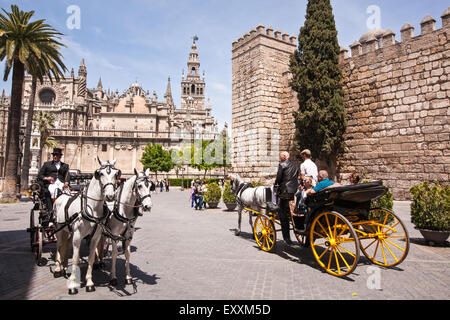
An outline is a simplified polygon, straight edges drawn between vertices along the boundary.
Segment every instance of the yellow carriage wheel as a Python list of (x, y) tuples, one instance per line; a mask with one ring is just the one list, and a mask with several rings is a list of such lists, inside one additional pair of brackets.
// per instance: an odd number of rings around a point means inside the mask
[(313, 221), (310, 230), (310, 242), (312, 251), (318, 263), (330, 274), (341, 277), (350, 274), (356, 267), (359, 260), (360, 254), (359, 242), (355, 232), (350, 222), (343, 216), (336, 212), (323, 212), (316, 216)]
[(271, 252), (275, 248), (276, 238), (276, 231), (275, 226), (272, 220), (268, 216), (264, 215), (258, 215), (255, 221), (254, 226), (254, 236), (257, 243), (261, 250), (267, 252)]
[(393, 267), (404, 261), (409, 251), (410, 243), (408, 233), (402, 221), (393, 213), (385, 209), (372, 209), (369, 214), (369, 221), (361, 225), (363, 233), (359, 235), (361, 249), (363, 253), (372, 263), (386, 267)]

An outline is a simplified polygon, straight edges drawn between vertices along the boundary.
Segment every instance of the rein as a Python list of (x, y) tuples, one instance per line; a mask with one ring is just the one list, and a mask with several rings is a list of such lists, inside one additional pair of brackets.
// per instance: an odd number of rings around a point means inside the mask
[[(138, 180), (143, 178), (136, 178), (136, 179), (133, 185), (132, 191), (136, 193), (137, 198), (134, 205), (130, 205), (126, 203), (120, 202), (124, 186), (123, 184), (121, 185), (117, 200), (114, 207), (112, 217), (122, 223), (126, 225), (125, 230), (120, 235), (116, 236), (113, 234), (110, 227), (108, 227), (108, 220), (105, 224), (101, 224), (103, 235), (115, 241), (132, 241), (132, 235), (126, 238), (126, 235), (131, 228), (132, 228), (132, 224), (136, 221), (139, 216), (142, 216), (137, 209), (143, 207), (143, 200), (152, 196), (149, 194), (141, 197), (137, 191), (137, 184)], [(120, 204), (130, 208), (134, 208), (134, 217), (130, 218), (125, 217), (120, 214)], [(145, 176), (144, 180), (148, 183), (148, 179)], [(109, 211), (108, 219), (110, 215), (111, 216)]]

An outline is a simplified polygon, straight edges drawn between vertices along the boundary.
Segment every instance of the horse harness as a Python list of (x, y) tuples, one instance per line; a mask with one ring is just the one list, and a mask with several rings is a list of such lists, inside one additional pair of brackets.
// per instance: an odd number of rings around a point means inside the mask
[[(84, 189), (84, 190), (79, 193), (72, 196), (66, 204), (64, 209), (65, 213), (65, 222), (58, 228), (52, 233), (55, 234), (66, 227), (68, 227), (70, 233), (73, 231), (72, 226), (75, 220), (79, 219), (80, 217), (92, 223), (95, 223), (95, 227), (93, 233), (97, 230), (97, 225), (102, 225), (104, 221), (108, 219), (111, 213), (109, 209), (103, 212), (107, 211), (103, 217), (97, 218), (88, 212), (87, 199), (99, 202), (105, 200), (101, 199), (95, 199), (88, 196), (87, 191), (89, 186), (89, 182)], [(80, 196), (80, 202), (81, 211), (70, 216), (69, 215), (69, 209), (72, 204)], [(100, 180), (96, 178), (100, 182), (102, 195), (103, 195), (105, 188), (110, 185), (116, 190), (116, 184), (109, 182), (103, 185), (102, 185)], [(109, 174), (111, 169), (115, 167), (109, 164), (104, 166), (99, 169), (96, 172), (106, 168)]]
[[(139, 208), (143, 207), (143, 201), (147, 198), (151, 197), (150, 193), (142, 197), (136, 191), (137, 198), (133, 206), (120, 202), (123, 190), (123, 184), (122, 184), (119, 191), (118, 200), (115, 204), (112, 213), (113, 213), (112, 217), (124, 224), (126, 224), (126, 227), (122, 234), (118, 236), (113, 235), (111, 229), (105, 224), (101, 224), (102, 229), (102, 234), (107, 237), (115, 241), (131, 241), (133, 236), (126, 237), (126, 235), (139, 216), (143, 216), (139, 212)], [(128, 218), (121, 215), (119, 209), (121, 204), (125, 206), (132, 207), (134, 214), (132, 218)], [(147, 187), (150, 182), (146, 177), (137, 177), (134, 183), (132, 190), (135, 191), (137, 187), (138, 180), (144, 179)], [(105, 209), (109, 211), (108, 219), (111, 213), (110, 210), (107, 208)]]

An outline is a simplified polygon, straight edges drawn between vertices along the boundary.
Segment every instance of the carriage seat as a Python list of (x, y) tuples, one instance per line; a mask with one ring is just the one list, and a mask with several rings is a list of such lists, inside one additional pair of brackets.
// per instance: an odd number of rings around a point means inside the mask
[(266, 205), (267, 212), (272, 212), (270, 213), (278, 212), (279, 210), (279, 206), (276, 204), (272, 202), (267, 202)]
[(388, 189), (384, 187), (382, 181), (375, 181), (377, 182), (366, 183), (355, 185), (343, 186), (332, 188), (325, 189), (315, 194), (309, 195), (306, 201), (308, 206), (329, 201), (342, 201), (356, 203), (360, 204), (369, 202), (377, 199), (386, 194)]

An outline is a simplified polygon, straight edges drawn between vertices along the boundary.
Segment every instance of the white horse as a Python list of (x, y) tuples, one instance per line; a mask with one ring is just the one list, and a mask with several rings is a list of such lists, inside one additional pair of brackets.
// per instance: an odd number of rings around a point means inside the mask
[(126, 271), (126, 284), (132, 284), (132, 278), (130, 272), (130, 244), (135, 230), (134, 228), (137, 218), (144, 213), (149, 213), (152, 207), (151, 192), (156, 187), (150, 179), (150, 171), (148, 168), (146, 172), (138, 173), (135, 168), (135, 175), (127, 180), (121, 187), (117, 194), (117, 199), (113, 214), (108, 219), (106, 226), (106, 236), (112, 240), (112, 257), (110, 285), (117, 286), (116, 269), (116, 261), (118, 253), (117, 246), (117, 241), (124, 240), (124, 249), (126, 261), (125, 267)]
[(90, 246), (90, 252), (88, 262), (88, 268), (86, 276), (86, 291), (89, 292), (95, 291), (95, 287), (92, 281), (92, 269), (95, 258), (95, 249), (100, 238), (102, 230), (98, 225), (105, 219), (104, 207), (105, 201), (109, 210), (113, 210), (114, 206), (116, 184), (122, 172), (114, 167), (116, 160), (109, 162), (104, 162), (97, 158), (101, 167), (96, 171), (86, 190), (83, 193), (73, 197), (65, 195), (60, 196), (55, 202), (54, 207), (57, 218), (56, 230), (65, 227), (56, 233), (57, 241), (56, 265), (54, 275), (54, 277), (60, 277), (63, 273), (63, 265), (67, 268), (67, 255), (69, 247), (69, 239), (72, 235), (73, 254), (72, 263), (72, 271), (69, 280), (69, 294), (74, 294), (78, 293), (77, 287), (79, 287), (76, 277), (79, 270), (78, 265), (79, 263), (81, 242), (86, 236), (91, 235)]
[[(245, 184), (239, 175), (235, 174), (230, 175), (231, 183), (231, 192), (236, 194), (236, 198), (238, 205), (238, 228), (235, 232), (235, 236), (239, 236), (241, 232), (241, 226), (242, 212), (245, 207), (259, 212), (262, 208), (266, 208), (266, 188), (269, 187), (261, 186), (256, 188), (250, 187), (250, 184)], [(252, 219), (253, 213), (248, 210), (249, 216), (249, 223), (253, 233), (253, 223)]]

